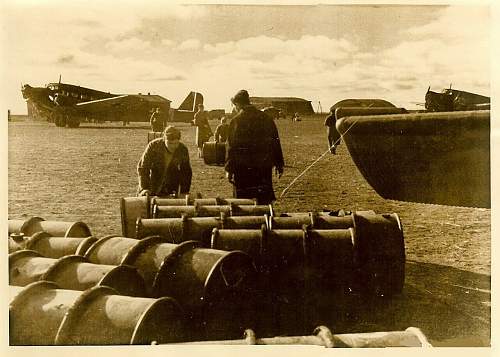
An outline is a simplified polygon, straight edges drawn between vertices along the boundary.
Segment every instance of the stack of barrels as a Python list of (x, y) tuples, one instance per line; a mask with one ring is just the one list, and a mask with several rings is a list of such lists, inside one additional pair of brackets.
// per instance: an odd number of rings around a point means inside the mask
[[(314, 295), (318, 289), (362, 296), (391, 296), (401, 292), (404, 280), (404, 242), (402, 228), (397, 214), (377, 214), (373, 211), (293, 213), (277, 215), (272, 206), (258, 206), (254, 200), (192, 197), (178, 198), (145, 197), (127, 197), (121, 200), (122, 234), (95, 238), (85, 223), (48, 221), (36, 216), (25, 221), (9, 220), (9, 275), (11, 296), (10, 313), (10, 341), (12, 345), (91, 344), (132, 344), (169, 343), (205, 340), (225, 341), (240, 338), (246, 329), (254, 329), (264, 336), (282, 335), (284, 331), (276, 309), (280, 302), (296, 295), (300, 297)], [(311, 327), (303, 325), (300, 331)]]
[[(92, 237), (87, 226), (83, 223), (45, 221), (40, 218), (32, 218), (24, 222), (9, 221), (9, 277), (11, 294), (10, 313), (10, 344), (16, 345), (87, 344), (141, 344), (160, 343), (240, 337), (245, 328), (254, 326), (253, 307), (248, 302), (256, 287), (257, 273), (250, 256), (242, 252), (231, 252), (205, 248), (195, 241), (172, 245), (157, 235), (141, 240), (118, 236)], [(81, 230), (72, 229), (78, 225)]]
[(314, 280), (323, 284), (327, 282), (334, 287), (369, 295), (390, 296), (401, 292), (404, 282), (405, 249), (402, 226), (397, 214), (377, 214), (371, 210), (345, 213), (331, 212), (289, 213), (276, 214), (271, 206), (256, 205), (254, 201), (245, 199), (193, 198), (189, 197), (183, 198), (132, 197), (122, 199), (122, 236), (140, 239), (157, 234), (167, 242), (176, 243), (192, 240), (200, 241), (204, 246), (214, 249), (232, 251), (236, 250), (243, 251), (252, 257), (260, 273), (266, 273), (287, 285), (293, 281)]

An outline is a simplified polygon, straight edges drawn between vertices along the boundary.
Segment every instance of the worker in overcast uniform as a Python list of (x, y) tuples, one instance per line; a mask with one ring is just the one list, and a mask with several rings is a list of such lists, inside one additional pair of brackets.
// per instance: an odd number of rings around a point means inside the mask
[(227, 118), (223, 116), (220, 120), (220, 124), (217, 126), (214, 134), (215, 142), (225, 143), (227, 140), (229, 126), (227, 123)]
[(180, 130), (172, 126), (168, 126), (165, 130), (162, 137), (151, 141), (147, 146), (137, 166), (139, 184), (138, 195), (141, 196), (148, 194), (158, 196), (180, 196), (188, 194), (190, 190), (192, 175), (192, 171), (189, 159), (189, 155), (187, 147), (180, 142), (181, 135)]
[(203, 104), (198, 104), (198, 111), (195, 113), (193, 123), (197, 127), (196, 132), (196, 144), (198, 148), (198, 157), (202, 158), (202, 154), (203, 144), (209, 140), (213, 133), (208, 121), (208, 113), (204, 109)]
[(336, 123), (335, 110), (337, 109), (332, 107), (330, 110), (330, 113), (325, 120), (324, 125), (327, 126), (327, 133), (330, 153), (335, 155), (336, 153), (336, 147), (340, 142), (340, 135), (336, 128)]
[(153, 112), (150, 118), (150, 122), (151, 128), (153, 132), (162, 132), (166, 126), (166, 122), (165, 117), (160, 109), (160, 108), (157, 107)]
[(267, 115), (250, 104), (249, 95), (246, 90), (240, 90), (231, 100), (237, 111), (229, 126), (228, 139), (226, 143), (226, 161), (225, 166), (226, 176), (233, 185), (235, 198), (256, 198), (258, 204), (269, 204), (276, 199), (273, 189), (272, 180), (273, 166), (276, 170), (276, 174), (281, 178), (284, 168), (284, 161), (278, 131), (274, 121)]

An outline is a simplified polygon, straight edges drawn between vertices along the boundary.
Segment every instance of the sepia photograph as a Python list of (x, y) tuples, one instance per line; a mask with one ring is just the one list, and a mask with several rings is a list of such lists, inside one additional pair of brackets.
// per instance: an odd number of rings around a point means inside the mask
[(244, 354), (261, 344), (260, 354), (282, 346), (295, 353), (305, 347), (314, 354), (334, 348), (344, 351), (451, 351), (458, 347), (475, 347), (472, 353), (489, 355), (492, 345), (492, 158), (491, 98), (494, 92), (494, 6), (486, 1), (433, 3), (281, 2), (220, 2), (7, 0), (0, 3), (1, 46), (1, 98), (4, 133), (3, 220), (8, 231), (8, 249), (3, 250), (4, 308), (5, 351), (12, 353), (69, 352), (68, 346), (128, 347), (121, 352), (149, 353), (229, 346)]

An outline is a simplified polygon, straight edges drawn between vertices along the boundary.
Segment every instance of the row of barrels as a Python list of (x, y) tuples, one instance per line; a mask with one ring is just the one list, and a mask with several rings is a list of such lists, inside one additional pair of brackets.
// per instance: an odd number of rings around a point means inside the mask
[[(190, 217), (159, 219), (139, 219), (137, 225), (138, 236), (141, 240), (114, 236), (110, 236), (99, 239), (93, 237), (81, 238), (70, 238), (54, 237), (45, 232), (40, 232), (25, 241), (24, 247), (18, 242), (15, 248), (22, 248), (37, 251), (42, 257), (56, 259), (72, 254), (86, 256), (109, 240), (118, 247), (122, 244), (145, 247), (149, 244), (163, 243), (176, 244), (187, 242), (220, 251), (239, 251), (248, 254), (260, 273), (265, 273), (270, 279), (279, 279), (285, 287), (292, 282), (301, 282), (307, 278), (333, 290), (344, 289), (364, 295), (390, 296), (401, 292), (404, 284), (405, 253), (403, 232), (397, 214), (376, 214), (370, 211), (358, 212), (342, 217), (317, 216), (304, 214), (293, 217), (268, 217), (264, 216), (232, 217), (221, 219), (214, 217)], [(31, 257), (25, 252), (12, 256), (12, 261), (25, 261), (20, 257)], [(300, 225), (309, 220), (313, 221), (316, 225)], [(115, 259), (112, 264), (125, 264), (125, 262)], [(97, 264), (107, 264), (101, 261)]]
[[(88, 319), (93, 314), (101, 314), (96, 319), (104, 319), (112, 325), (124, 318), (129, 330), (148, 331), (155, 328), (139, 326), (137, 320), (149, 323), (147, 318), (137, 318), (160, 300), (159, 316), (165, 309), (167, 316), (183, 316), (175, 321), (187, 320), (181, 327), (164, 326), (165, 335), (153, 332), (134, 339), (128, 332), (116, 338), (92, 337), (91, 331), (83, 338), (76, 332), (68, 340), (66, 332), (59, 334), (60, 326), (53, 322), (53, 336), (41, 341), (43, 333), (29, 329), (13, 303), (10, 310), (11, 322), (21, 327), (11, 329), (11, 344), (85, 344), (164, 343), (203, 340), (225, 340), (240, 337), (244, 329), (255, 328), (266, 336), (281, 333), (279, 321), (271, 332), (263, 328), (275, 315), (273, 311), (277, 295), (281, 296), (301, 290), (300, 295), (314, 294), (314, 288), (343, 290), (368, 295), (391, 295), (401, 291), (404, 280), (404, 240), (400, 221), (396, 214), (379, 215), (371, 211), (331, 216), (324, 213), (296, 213), (276, 217), (270, 206), (254, 215), (250, 208), (261, 209), (253, 200), (182, 198), (183, 202), (170, 198), (139, 197), (122, 201), (122, 211), (140, 213), (134, 224), (127, 222), (129, 231), (134, 231), (133, 238), (120, 236), (93, 237), (84, 223), (46, 221), (37, 217), (22, 221), (9, 221), (9, 278), (16, 295), (29, 296), (36, 300), (36, 294), (20, 294), (20, 287), (51, 281), (50, 296), (56, 298), (58, 290), (73, 291), (70, 311), (91, 309), (75, 313)], [(144, 311), (133, 316), (127, 310), (121, 318), (117, 302), (116, 314), (100, 307), (90, 307), (89, 301), (105, 301), (112, 294), (113, 300), (136, 306), (135, 298)], [(213, 208), (212, 214), (206, 217), (181, 210), (178, 218), (146, 218), (155, 211), (155, 207)], [(34, 301), (32, 311), (37, 314), (53, 313), (40, 305), (43, 301)], [(233, 215), (241, 206), (246, 215)], [(75, 331), (86, 331), (82, 323)], [(89, 295), (96, 297), (87, 298), (87, 291), (99, 291)], [(71, 327), (79, 317), (72, 317)], [(86, 307), (77, 307), (81, 300)], [(227, 205), (232, 210), (223, 211)], [(177, 306), (175, 314), (171, 312)]]
[(405, 274), (405, 255), (404, 238), (400, 220), (397, 214), (377, 214), (372, 211), (358, 211), (346, 216), (336, 217), (311, 213), (307, 214), (297, 214), (286, 217), (252, 216), (238, 217), (191, 217), (155, 219), (137, 219), (136, 237), (140, 239), (152, 235), (160, 235), (166, 242), (179, 243), (189, 240), (198, 240), (209, 248), (229, 251), (238, 250), (245, 252), (252, 257), (260, 272), (267, 272), (274, 280), (279, 279), (284, 286), (302, 281), (308, 277), (324, 287), (349, 290), (367, 296), (389, 296), (400, 293), (403, 289)]
[[(154, 196), (128, 197), (121, 199), (120, 204), (122, 231), (123, 237), (137, 238), (137, 223), (139, 219), (194, 217), (198, 218), (207, 217), (214, 219), (222, 217), (233, 217), (225, 222), (233, 220), (243, 222), (249, 219), (239, 218), (249, 216), (253, 217), (260, 216), (276, 217), (274, 224), (275, 228), (299, 227), (304, 224), (311, 224), (315, 227), (322, 227), (322, 221), (329, 219), (326, 217), (341, 217), (346, 216), (342, 210), (311, 213), (282, 213), (278, 216), (271, 205), (257, 205), (255, 200), (251, 199), (225, 198), (204, 198), (187, 195), (183, 198), (161, 198)], [(344, 226), (351, 224), (350, 213), (344, 218), (339, 219), (345, 221)], [(324, 227), (330, 227), (330, 223), (325, 223)], [(245, 224), (239, 228), (246, 228)]]
[(107, 286), (96, 286), (83, 291), (61, 289), (56, 283), (45, 281), (37, 281), (25, 287), (10, 286), (9, 324), (10, 328), (9, 339), (10, 345), (105, 345), (167, 343), (185, 341), (185, 318), (182, 310), (175, 300), (168, 297), (158, 299), (133, 297), (120, 295), (115, 289)]
[[(404, 270), (405, 260), (404, 239), (401, 224), (397, 214), (376, 214), (372, 211), (359, 211), (348, 215), (336, 217), (312, 213), (298, 213), (285, 217), (256, 216), (216, 217), (190, 217), (184, 214), (182, 218), (138, 219), (136, 226), (136, 238), (142, 239), (151, 236), (157, 236), (164, 242), (176, 244), (193, 240), (201, 242), (202, 246), (218, 250), (231, 251), (240, 250), (250, 255), (260, 272), (283, 279), (283, 286), (288, 281), (302, 281), (306, 275), (332, 289), (346, 289), (365, 295), (390, 296), (401, 292), (404, 284)], [(111, 237), (106, 237), (97, 242), (97, 238), (93, 237), (60, 239), (45, 232), (38, 232), (31, 237), (18, 241), (9, 237), (9, 252), (24, 249), (34, 250), (46, 258), (58, 258), (73, 254), (84, 255), (89, 248)], [(56, 226), (61, 226), (61, 222), (57, 222)], [(66, 226), (73, 225), (67, 221)], [(322, 277), (330, 277), (324, 281)]]
[(283, 336), (257, 339), (253, 330), (245, 329), (245, 339), (190, 342), (185, 342), (187, 332), (186, 321), (181, 308), (174, 299), (166, 297), (155, 299), (123, 296), (110, 287), (102, 286), (91, 288), (83, 292), (61, 289), (53, 282), (42, 281), (31, 284), (24, 288), (9, 287), (10, 301), (10, 345), (107, 345), (176, 343), (191, 345), (290, 345), (294, 344), (323, 346), (328, 348), (339, 347), (366, 347), (370, 348), (383, 347), (431, 347), (424, 334), (417, 328), (411, 327), (403, 331), (396, 331), (367, 333), (333, 334), (326, 326), (318, 326), (311, 336)]
[(188, 215), (192, 217), (206, 217), (219, 216), (223, 213), (230, 216), (259, 215), (267, 214), (274, 215), (272, 205), (256, 205), (256, 201), (252, 199), (224, 198), (203, 198), (199, 195), (197, 196), (187, 195), (183, 198), (163, 198), (146, 195), (146, 196), (122, 198), (120, 202), (122, 233), (123, 237), (135, 237), (135, 225), (138, 218), (173, 218)]
[[(243, 252), (230, 252), (203, 248), (200, 242), (189, 241), (179, 245), (166, 243), (159, 237), (152, 237), (142, 240), (112, 236), (108, 236), (97, 240), (82, 256), (74, 255), (67, 255), (57, 259), (44, 257), (40, 253), (30, 250), (20, 250), (9, 255), (9, 281), (11, 286), (25, 286), (40, 281), (50, 281), (62, 289), (81, 291), (105, 286), (111, 288), (118, 294), (140, 298), (168, 298), (178, 301), (189, 323), (190, 329), (189, 337), (198, 339), (235, 337), (240, 336), (244, 328), (255, 327), (255, 318), (248, 308), (253, 305), (248, 303), (254, 294), (258, 279), (256, 270), (251, 258)], [(39, 332), (33, 331), (21, 324), (24, 328), (11, 330), (11, 343), (16, 344), (51, 344), (52, 339), (41, 342), (38, 337)], [(11, 322), (19, 321), (18, 314), (11, 305)], [(78, 238), (49, 237), (62, 243)], [(181, 341), (189, 339), (186, 335), (177, 333), (175, 339)], [(51, 312), (43, 308), (36, 312), (42, 314)], [(41, 305), (47, 303), (46, 299), (39, 297)]]

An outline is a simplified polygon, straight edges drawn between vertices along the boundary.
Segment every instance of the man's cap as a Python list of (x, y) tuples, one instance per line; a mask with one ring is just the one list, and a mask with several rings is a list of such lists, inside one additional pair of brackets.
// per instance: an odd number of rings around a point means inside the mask
[(164, 134), (167, 139), (180, 139), (181, 135), (181, 134), (180, 130), (173, 126), (167, 126), (164, 131)]
[(240, 104), (244, 105), (246, 104), (250, 104), (250, 101), (248, 92), (245, 90), (240, 90), (231, 98), (231, 102), (234, 104)]

